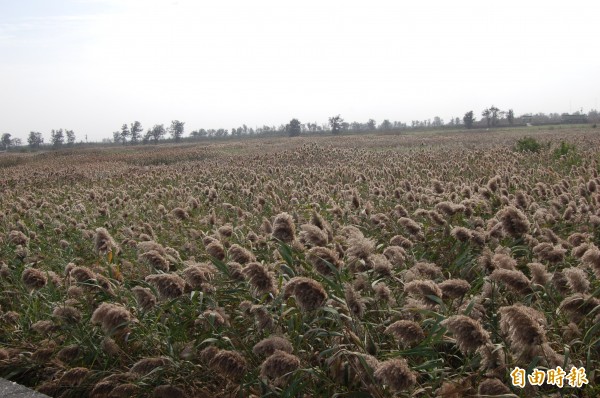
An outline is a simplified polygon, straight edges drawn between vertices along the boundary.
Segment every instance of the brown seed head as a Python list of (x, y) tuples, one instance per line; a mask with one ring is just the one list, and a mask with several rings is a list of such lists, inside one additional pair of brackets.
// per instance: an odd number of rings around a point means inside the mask
[(444, 299), (459, 299), (463, 297), (469, 290), (471, 286), (466, 280), (460, 279), (449, 279), (437, 284), (442, 291)]
[(209, 364), (212, 369), (213, 369), (222, 376), (233, 381), (238, 381), (245, 375), (247, 367), (246, 361), (242, 355), (235, 351), (221, 350), (212, 358)]
[(265, 266), (257, 262), (252, 262), (245, 266), (242, 271), (243, 274), (251, 285), (256, 293), (261, 294), (266, 294), (270, 293), (274, 295), (277, 294), (277, 289), (275, 285), (274, 274), (268, 270)]
[(154, 307), (156, 304), (156, 298), (150, 289), (139, 286), (134, 286), (131, 290), (134, 295), (136, 300), (138, 304), (142, 310), (147, 311)]
[(271, 336), (262, 340), (253, 347), (253, 353), (258, 356), (269, 356), (273, 354), (276, 350), (282, 351), (288, 353), (292, 353), (293, 349), (292, 345), (286, 338), (278, 336)]
[(250, 262), (256, 261), (256, 257), (248, 250), (244, 248), (237, 244), (233, 244), (229, 249), (228, 253), (230, 261), (236, 262), (240, 264), (246, 264)]
[(130, 369), (130, 373), (140, 376), (144, 376), (152, 371), (157, 368), (166, 366), (171, 362), (167, 358), (161, 357), (156, 357), (154, 358), (144, 358), (135, 363)]
[(389, 386), (392, 391), (400, 391), (408, 389), (416, 383), (416, 376), (413, 371), (410, 370), (406, 361), (401, 358), (395, 358), (380, 363), (374, 373), (375, 379), (384, 384)]
[(286, 243), (291, 243), (295, 238), (295, 225), (292, 216), (285, 212), (277, 215), (274, 220), (273, 225), (273, 229), (272, 233), (273, 237), (277, 239)]
[(386, 328), (385, 331), (386, 334), (390, 334), (404, 346), (409, 347), (418, 344), (426, 337), (420, 325), (416, 322), (408, 320), (400, 320), (393, 323)]
[(182, 278), (175, 274), (153, 274), (155, 275), (150, 275), (145, 278), (145, 281), (151, 284), (156, 287), (161, 298), (168, 299), (173, 299), (178, 297), (182, 295), (184, 291), (185, 286), (185, 282)]
[(516, 270), (500, 269), (495, 269), (490, 276), (491, 280), (502, 283), (509, 289), (514, 292), (518, 294), (527, 294), (531, 292), (531, 285), (529, 279), (520, 271)]
[(294, 371), (300, 367), (300, 359), (294, 355), (288, 353), (280, 350), (277, 350), (265, 360), (261, 366), (261, 377), (272, 379), (276, 379)]
[(327, 297), (327, 293), (320, 283), (310, 278), (302, 277), (294, 277), (288, 281), (284, 289), (284, 296), (288, 297), (293, 295), (299, 307), (303, 311), (312, 311), (322, 306)]
[(23, 271), (21, 279), (22, 279), (23, 283), (28, 289), (33, 290), (40, 289), (46, 285), (47, 281), (47, 277), (45, 273), (37, 269), (33, 268), (28, 268)]
[(125, 327), (134, 319), (128, 310), (121, 306), (106, 302), (104, 302), (92, 313), (91, 322), (94, 324), (101, 324), (103, 331), (106, 333), (114, 334), (118, 330)]
[(514, 237), (519, 237), (525, 234), (529, 231), (530, 223), (524, 213), (520, 210), (513, 206), (506, 206), (497, 213), (496, 216), (501, 223), (504, 230), (510, 235)]
[(467, 316), (461, 315), (455, 315), (448, 318), (441, 323), (444, 326), (452, 333), (460, 350), (465, 354), (474, 352), (479, 348), (484, 345), (491, 342), (489, 334), (482, 326), (479, 322)]

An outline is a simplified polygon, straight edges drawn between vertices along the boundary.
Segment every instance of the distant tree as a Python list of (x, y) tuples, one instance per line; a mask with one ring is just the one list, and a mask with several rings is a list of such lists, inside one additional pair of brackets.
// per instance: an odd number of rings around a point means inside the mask
[(508, 113), (507, 114), (507, 119), (510, 125), (513, 125), (514, 121), (514, 113), (512, 109), (509, 109)]
[(31, 148), (39, 148), (39, 147), (43, 142), (44, 141), (41, 133), (32, 131), (29, 134), (28, 139), (28, 143)]
[(500, 109), (493, 105), (489, 108), (487, 108), (482, 112), (482, 116), (486, 119), (487, 127), (494, 126), (498, 125), (499, 119), (499, 115)]
[(1, 138), (0, 141), (0, 145), (2, 149), (8, 149), (11, 145), (12, 142), (10, 133), (4, 133)]
[(64, 134), (63, 129), (58, 129), (60, 130), (51, 130), (51, 141), (54, 148), (58, 148), (62, 146), (64, 142)]
[(180, 142), (184, 132), (184, 125), (185, 123), (178, 120), (173, 120), (169, 129), (170, 135), (171, 133), (172, 138), (174, 138), (175, 142)]
[(67, 145), (71, 147), (74, 145), (76, 139), (75, 134), (73, 130), (66, 130), (65, 133), (67, 137)]
[(135, 121), (135, 122), (131, 124), (130, 131), (131, 139), (131, 143), (135, 145), (139, 142), (140, 137), (143, 130), (141, 123), (139, 121)]
[(148, 129), (145, 134), (143, 138), (142, 143), (145, 144), (149, 143), (149, 142), (152, 137), (152, 129)]
[(331, 128), (332, 134), (339, 134), (342, 128), (342, 123), (344, 122), (340, 115), (338, 115), (329, 118), (329, 124)]
[(497, 126), (499, 121), (500, 109), (492, 105), (489, 109), (491, 116), (491, 120), (492, 126)]
[(203, 129), (204, 128), (198, 130), (192, 131), (191, 135), (196, 138), (203, 137), (207, 137), (208, 135), (208, 134), (207, 130)]
[(472, 110), (464, 114), (463, 121), (463, 122), (466, 128), (470, 129), (472, 128), (475, 121), (475, 119), (473, 111)]
[(350, 125), (350, 130), (356, 132), (360, 131), (363, 127), (363, 124), (359, 122), (352, 122)]
[(292, 137), (299, 136), (301, 133), (301, 124), (299, 120), (295, 118), (293, 118), (286, 126), (286, 130), (289, 136)]
[(487, 108), (482, 112), (482, 116), (486, 119), (487, 127), (490, 127), (491, 123), (491, 112), (489, 108)]
[(380, 124), (379, 129), (380, 130), (384, 131), (389, 130), (392, 128), (392, 123), (387, 119), (386, 119)]
[(150, 137), (154, 142), (156, 145), (160, 139), (166, 134), (166, 130), (163, 124), (158, 125), (158, 123), (156, 126), (155, 124), (151, 130)]
[(456, 126), (460, 125), (460, 119), (461, 118), (457, 117), (455, 119), (455, 125), (458, 125)]
[(114, 131), (113, 134), (113, 142), (117, 144), (121, 142), (122, 141), (122, 137), (120, 131)]
[(376, 121), (373, 119), (369, 119), (367, 123), (367, 129), (370, 131), (372, 131), (376, 129)]
[(432, 126), (437, 127), (441, 127), (443, 124), (443, 118), (442, 120), (439, 116), (435, 116), (433, 122), (432, 121)]
[(123, 145), (126, 145), (127, 139), (130, 137), (131, 133), (127, 124), (125, 123), (124, 123), (121, 128), (121, 133), (120, 131), (121, 139)]

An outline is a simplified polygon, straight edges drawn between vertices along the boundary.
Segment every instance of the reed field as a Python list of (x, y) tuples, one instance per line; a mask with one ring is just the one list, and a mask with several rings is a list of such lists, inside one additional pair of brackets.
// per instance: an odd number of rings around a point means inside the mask
[[(533, 127), (496, 130), (234, 140), (156, 146), (84, 148), (42, 152), (0, 154), (0, 375), (53, 397), (463, 397), (471, 396), (542, 397), (600, 396), (600, 320), (600, 131), (590, 127)], [(521, 386), (514, 377), (527, 375)]]

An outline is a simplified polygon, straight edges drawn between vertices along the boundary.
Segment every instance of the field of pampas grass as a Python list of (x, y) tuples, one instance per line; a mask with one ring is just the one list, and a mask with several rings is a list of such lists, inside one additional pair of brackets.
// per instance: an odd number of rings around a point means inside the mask
[[(563, 127), (552, 130), (535, 129), (307, 138), (254, 139), (217, 143), (71, 150), (9, 155), (20, 159), (0, 165), (0, 376), (54, 397), (445, 397), (484, 396), (523, 397), (600, 396), (600, 192), (600, 135), (592, 128)], [(565, 371), (564, 384), (538, 383), (529, 375), (550, 374), (559, 367)], [(520, 151), (517, 142), (527, 134), (542, 144), (538, 152)], [(522, 385), (514, 382), (520, 368), (526, 376)]]

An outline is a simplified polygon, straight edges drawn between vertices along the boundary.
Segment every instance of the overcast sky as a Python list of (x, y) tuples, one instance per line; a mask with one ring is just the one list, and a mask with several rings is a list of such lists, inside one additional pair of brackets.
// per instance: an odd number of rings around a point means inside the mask
[(470, 109), (479, 117), (483, 109), (493, 104), (503, 110), (514, 109), (515, 114), (598, 109), (600, 89), (600, 1), (441, 1), (223, 0), (215, 1), (169, 0), (0, 0), (0, 133), (8, 132), (25, 140), (30, 130), (41, 131), (48, 142), (50, 129), (74, 129), (79, 141), (87, 134), (89, 141), (107, 138), (124, 123), (140, 120), (144, 128), (178, 119), (185, 122), (186, 134), (197, 128), (225, 128), (282, 124), (294, 117), (303, 122), (325, 123), (329, 116), (340, 114), (347, 122), (388, 119), (406, 122), (417, 119), (461, 117)]

